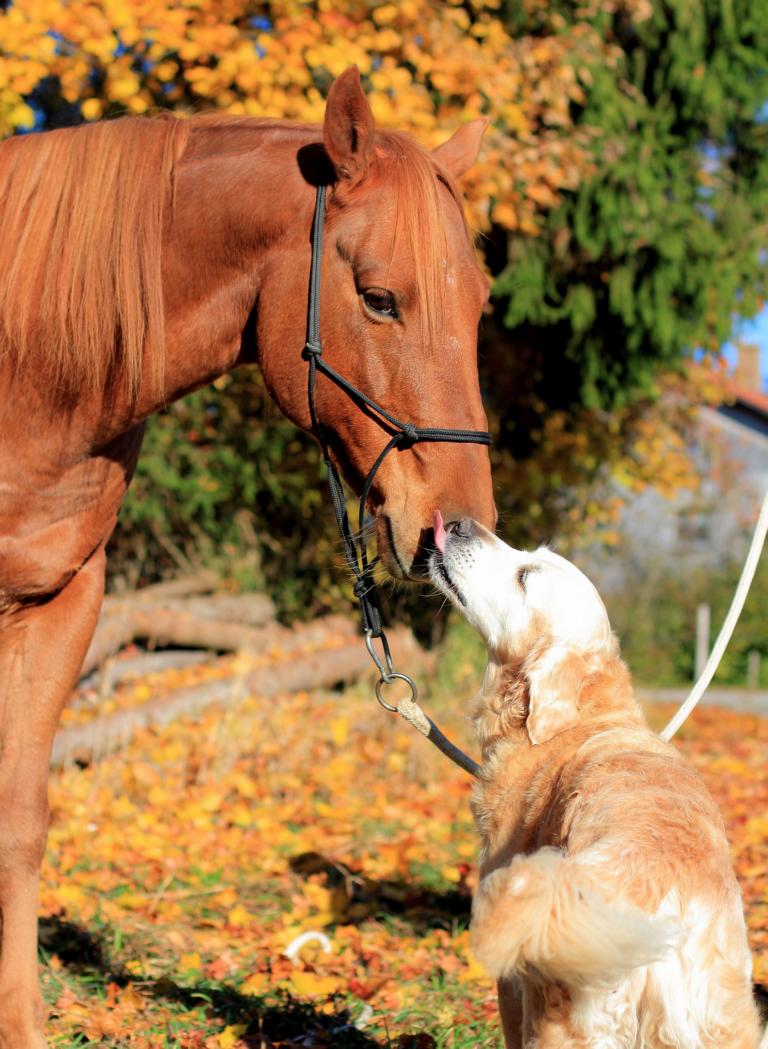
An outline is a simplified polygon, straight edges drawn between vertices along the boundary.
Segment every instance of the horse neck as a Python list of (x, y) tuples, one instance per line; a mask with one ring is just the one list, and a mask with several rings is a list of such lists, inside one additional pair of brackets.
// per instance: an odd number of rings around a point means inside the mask
[[(258, 361), (257, 333), (260, 296), (266, 277), (275, 266), (296, 255), (298, 263), (289, 268), (296, 278), (296, 292), (305, 290), (308, 277), (309, 237), (315, 193), (300, 171), (297, 156), (304, 146), (320, 139), (319, 129), (281, 125), (226, 124), (193, 127), (188, 148), (178, 166), (162, 255), (166, 337), (162, 361), (147, 357), (140, 394), (129, 410), (135, 422), (186, 393), (212, 381), (238, 365)], [(301, 307), (289, 299), (293, 289), (285, 287), (285, 310), (301, 317)], [(301, 327), (289, 336), (297, 342), (291, 348), (300, 353)]]

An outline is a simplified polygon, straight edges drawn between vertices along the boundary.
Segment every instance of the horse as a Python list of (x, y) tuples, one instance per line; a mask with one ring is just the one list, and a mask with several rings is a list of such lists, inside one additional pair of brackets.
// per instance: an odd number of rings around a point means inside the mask
[[(217, 114), (125, 118), (11, 139), (0, 145), (0, 376), (3, 386), (0, 422), (0, 1049), (43, 1049), (47, 1043), (37, 971), (38, 882), (48, 823), (47, 773), (58, 716), (74, 685), (96, 623), (104, 590), (105, 548), (137, 460), (146, 419), (163, 406), (240, 365), (257, 365), (277, 406), (299, 427), (311, 432), (303, 343), (315, 188), (327, 186), (328, 200), (321, 278), (321, 336), (325, 359), (359, 389), (413, 424), (487, 430), (477, 374), (476, 337), (489, 285), (475, 257), (456, 180), (476, 161), (485, 121), (468, 122), (431, 153), (402, 133), (377, 129), (357, 71), (350, 68), (331, 85), (322, 126)], [(420, 579), (437, 507), (448, 520), (472, 517), (493, 528), (495, 515), (487, 448), (476, 444), (418, 444), (386, 456), (367, 495), (381, 561), (395, 579)], [(358, 493), (383, 441), (380, 423), (320, 375), (315, 401), (332, 461)]]

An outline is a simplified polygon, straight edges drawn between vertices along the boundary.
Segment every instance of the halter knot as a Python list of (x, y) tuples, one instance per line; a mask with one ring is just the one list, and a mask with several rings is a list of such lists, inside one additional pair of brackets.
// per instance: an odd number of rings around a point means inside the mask
[(399, 442), (400, 446), (407, 448), (418, 442), (419, 438), (419, 430), (413, 423), (406, 423), (402, 425), (401, 434), (402, 436)]
[(316, 358), (322, 356), (322, 346), (317, 342), (307, 340), (304, 347), (303, 354), (306, 360), (312, 357)]
[(370, 589), (370, 584), (366, 578), (358, 578), (353, 587), (353, 593), (358, 600), (362, 600), (366, 596)]

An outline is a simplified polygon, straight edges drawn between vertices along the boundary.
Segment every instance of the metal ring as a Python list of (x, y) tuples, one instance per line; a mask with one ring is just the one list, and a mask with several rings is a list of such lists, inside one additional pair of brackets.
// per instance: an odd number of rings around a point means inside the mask
[(399, 672), (393, 671), (386, 676), (382, 676), (376, 683), (375, 688), (376, 697), (381, 706), (385, 709), (391, 712), (397, 712), (399, 708), (387, 702), (382, 695), (382, 687), (397, 680), (405, 681), (412, 692), (410, 698), (412, 702), (416, 701), (418, 694), (417, 686), (413, 680), (407, 675)]

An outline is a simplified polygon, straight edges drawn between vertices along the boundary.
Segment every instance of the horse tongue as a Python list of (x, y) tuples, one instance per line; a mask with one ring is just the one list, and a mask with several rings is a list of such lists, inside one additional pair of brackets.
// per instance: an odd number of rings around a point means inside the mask
[(434, 539), (435, 545), (440, 552), (444, 552), (446, 538), (446, 534), (441, 513), (438, 509), (434, 514)]

